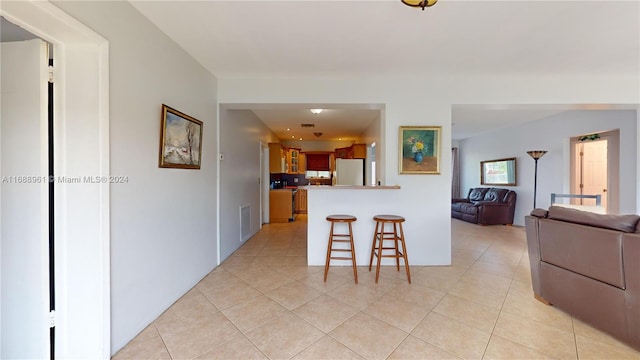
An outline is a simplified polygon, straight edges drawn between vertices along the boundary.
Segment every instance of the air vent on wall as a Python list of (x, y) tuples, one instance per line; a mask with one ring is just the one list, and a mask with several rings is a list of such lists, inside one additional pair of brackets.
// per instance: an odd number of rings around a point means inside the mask
[(302, 123), (301, 126), (301, 127), (306, 128), (311, 128), (315, 127), (315, 124), (306, 123)]

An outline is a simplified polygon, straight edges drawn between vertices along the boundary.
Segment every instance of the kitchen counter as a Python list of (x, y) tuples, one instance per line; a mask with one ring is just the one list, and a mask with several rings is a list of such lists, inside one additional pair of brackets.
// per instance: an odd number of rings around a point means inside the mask
[(400, 189), (399, 185), (382, 186), (358, 185), (308, 185), (306, 186), (302, 186), (299, 188), (310, 189), (326, 189), (347, 190), (389, 190)]
[[(415, 230), (423, 221), (419, 219), (420, 214), (412, 214), (406, 210), (406, 197), (415, 198), (412, 194), (403, 193), (400, 186), (322, 186), (313, 185), (302, 187), (307, 189), (308, 210), (307, 221), (307, 262), (309, 266), (323, 266), (326, 260), (327, 240), (330, 225), (326, 218), (329, 214), (346, 214), (355, 216), (357, 220), (352, 225), (353, 229), (357, 266), (368, 266), (370, 256), (372, 237), (375, 226), (373, 216), (379, 214), (394, 214), (404, 216), (407, 220), (404, 226), (410, 265), (417, 265), (425, 262), (421, 257), (423, 252), (421, 248), (424, 247), (424, 235), (417, 234)], [(383, 258), (382, 265), (394, 264), (393, 259)], [(336, 260), (336, 265), (350, 265), (349, 261), (340, 262)]]

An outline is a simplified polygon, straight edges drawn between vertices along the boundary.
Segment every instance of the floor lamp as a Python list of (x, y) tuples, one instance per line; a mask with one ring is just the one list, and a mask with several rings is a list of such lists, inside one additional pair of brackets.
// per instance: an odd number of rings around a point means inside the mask
[(534, 159), (535, 163), (534, 184), (534, 188), (533, 207), (535, 210), (536, 206), (536, 202), (537, 182), (537, 169), (538, 161), (543, 155), (547, 153), (547, 151), (543, 150), (535, 150), (526, 152)]

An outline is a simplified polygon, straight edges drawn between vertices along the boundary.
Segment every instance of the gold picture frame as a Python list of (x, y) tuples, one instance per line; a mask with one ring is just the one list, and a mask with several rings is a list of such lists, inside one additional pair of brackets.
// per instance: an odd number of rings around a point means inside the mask
[(480, 162), (481, 170), (481, 185), (498, 186), (517, 186), (517, 176), (516, 157), (483, 161)]
[(203, 123), (196, 119), (162, 103), (160, 146), (159, 163), (159, 167), (166, 168), (200, 169), (201, 165), (202, 131)]
[(400, 126), (399, 133), (399, 174), (440, 174), (441, 154), (441, 126)]

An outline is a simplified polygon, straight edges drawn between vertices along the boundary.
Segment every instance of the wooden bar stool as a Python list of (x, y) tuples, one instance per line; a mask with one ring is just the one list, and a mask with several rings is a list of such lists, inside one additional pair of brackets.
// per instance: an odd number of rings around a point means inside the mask
[[(378, 283), (380, 270), (381, 258), (387, 257), (396, 259), (396, 266), (398, 271), (400, 270), (399, 259), (403, 257), (409, 284), (411, 283), (410, 270), (407, 257), (407, 253), (402, 224), (405, 220), (405, 217), (394, 215), (377, 215), (372, 218), (376, 221), (376, 225), (372, 243), (369, 271), (371, 271), (374, 256), (377, 257), (377, 261), (375, 283)], [(393, 246), (389, 245), (386, 248), (383, 244), (384, 241), (393, 241)], [(394, 228), (385, 230), (385, 227), (392, 227)], [(401, 244), (402, 250), (399, 249), (399, 241)], [(382, 253), (386, 250), (386, 254)]]
[[(332, 223), (331, 224), (324, 273), (324, 280), (326, 283), (329, 266), (331, 259), (342, 260), (352, 260), (353, 272), (356, 285), (358, 282), (354, 244), (352, 228), (352, 222), (354, 222), (358, 219), (354, 216), (348, 215), (330, 215), (325, 218)], [(336, 233), (334, 227), (335, 223), (346, 223), (348, 226), (348, 233)], [(350, 256), (332, 256), (334, 252), (343, 252), (350, 253)], [(344, 243), (348, 244), (348, 249), (345, 246), (334, 248), (334, 242), (339, 243)]]

